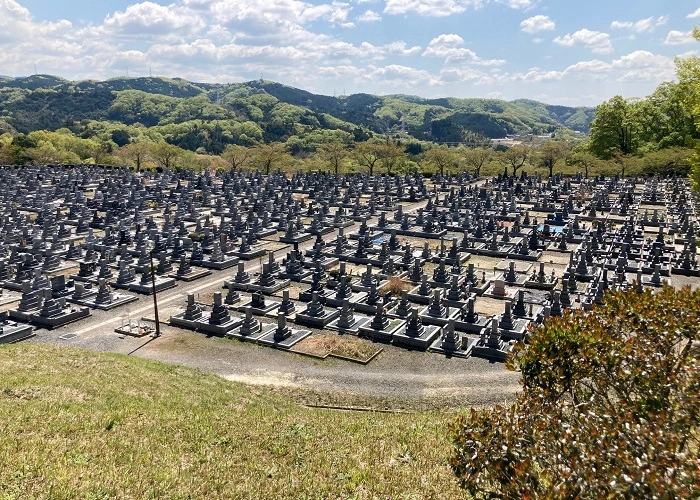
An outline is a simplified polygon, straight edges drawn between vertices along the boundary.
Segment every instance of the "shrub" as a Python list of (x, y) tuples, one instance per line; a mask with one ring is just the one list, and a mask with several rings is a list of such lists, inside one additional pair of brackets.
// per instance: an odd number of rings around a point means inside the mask
[(523, 389), (512, 406), (470, 411), (450, 427), (454, 449), (451, 465), (462, 486), (476, 497), (518, 498), (547, 497), (582, 497), (687, 498), (700, 496), (700, 463), (698, 459), (698, 420), (700, 413), (700, 370), (697, 344), (700, 315), (700, 291), (664, 289), (656, 293), (614, 292), (607, 297), (604, 305), (588, 313), (574, 312), (560, 318), (551, 318), (532, 334), (529, 346), (518, 345), (508, 362), (509, 368), (521, 370)]

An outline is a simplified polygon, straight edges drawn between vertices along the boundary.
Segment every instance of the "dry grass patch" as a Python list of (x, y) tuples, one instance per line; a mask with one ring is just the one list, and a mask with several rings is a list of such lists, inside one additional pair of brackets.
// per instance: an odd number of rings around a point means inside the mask
[(383, 294), (390, 293), (394, 296), (400, 296), (402, 291), (409, 291), (413, 286), (409, 283), (396, 276), (389, 276), (387, 279), (387, 283), (380, 288), (379, 292)]

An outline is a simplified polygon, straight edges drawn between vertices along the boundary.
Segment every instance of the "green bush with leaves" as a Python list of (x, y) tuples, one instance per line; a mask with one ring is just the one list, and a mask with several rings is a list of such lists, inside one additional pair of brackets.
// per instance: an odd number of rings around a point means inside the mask
[(700, 291), (664, 289), (655, 293), (615, 292), (606, 297), (605, 304), (589, 312), (576, 311), (559, 318), (549, 318), (542, 327), (533, 332), (529, 345), (518, 345), (508, 362), (509, 369), (521, 370), (523, 389), (512, 406), (475, 410), (461, 416), (451, 428), (454, 449), (451, 465), (463, 488), (476, 497), (513, 498), (551, 497), (558, 498), (700, 498), (700, 465), (698, 443), (698, 424), (700, 412), (700, 353), (698, 347), (700, 316)]

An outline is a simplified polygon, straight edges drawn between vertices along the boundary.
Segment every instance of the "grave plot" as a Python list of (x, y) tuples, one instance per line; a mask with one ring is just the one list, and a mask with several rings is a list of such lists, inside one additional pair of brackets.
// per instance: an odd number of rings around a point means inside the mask
[(7, 313), (0, 338), (17, 340), (23, 323), (49, 329), (90, 316), (90, 309), (117, 309), (147, 293), (173, 294), (207, 287), (220, 290), (200, 305), (188, 296), (185, 310), (171, 316), (171, 324), (206, 334), (238, 338), (285, 349), (313, 334), (350, 334), (370, 340), (458, 357), (479, 356), (502, 361), (513, 341), (526, 340), (532, 327), (571, 308), (592, 309), (611, 290), (653, 288), (676, 283), (693, 283), (700, 275), (697, 254), (697, 202), (685, 179), (563, 178), (501, 175), (484, 181), (461, 175), (424, 179), (419, 176), (336, 176), (318, 173), (296, 173), (290, 179), (279, 173), (142, 172), (84, 166), (34, 166), (0, 170), (0, 286), (0, 305)]

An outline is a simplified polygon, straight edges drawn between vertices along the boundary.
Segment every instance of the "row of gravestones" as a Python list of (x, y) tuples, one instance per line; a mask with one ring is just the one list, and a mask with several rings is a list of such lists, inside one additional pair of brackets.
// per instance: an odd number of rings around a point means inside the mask
[[(396, 269), (391, 270), (392, 264), (398, 264), (398, 259), (394, 258), (391, 256), (387, 259), (386, 247), (383, 244), (379, 249), (373, 241), (368, 241), (367, 234), (365, 234), (361, 239), (360, 234), (357, 239), (358, 245), (358, 251), (363, 259), (362, 254), (366, 254), (368, 258), (376, 253), (378, 258), (377, 262), (381, 264), (382, 272), (384, 272), (388, 275), (396, 274)], [(323, 260), (323, 253), (319, 247), (320, 246), (315, 246), (313, 253), (309, 256), (301, 256), (302, 267), (305, 266), (308, 268), (318, 264), (329, 264), (328, 260), (327, 255), (325, 260)], [(108, 277), (109, 269), (105, 262), (108, 259), (102, 259), (102, 261), (89, 259), (85, 259), (81, 264), (85, 264), (85, 273), (89, 273), (89, 264), (99, 263), (99, 270), (96, 276), (91, 276), (95, 279), (104, 279)], [(121, 262), (119, 262), (119, 275), (115, 284), (123, 285), (135, 281), (135, 277), (132, 275), (131, 270), (126, 267), (121, 265)], [(148, 251), (149, 248), (148, 243), (149, 243), (155, 246), (158, 245), (158, 238), (154, 238), (155, 242), (149, 238), (148, 241), (141, 240), (142, 245), (140, 247), (136, 247), (137, 242), (134, 247), (132, 251), (138, 254), (139, 260), (142, 261), (144, 260), (144, 256)], [(159, 249), (162, 250), (158, 253), (159, 263), (159, 267), (161, 271), (165, 271), (167, 268), (167, 263), (163, 256), (165, 251), (165, 255), (167, 258), (168, 244), (168, 239), (166, 235), (165, 240), (164, 247)], [(38, 215), (43, 218), (43, 223), (45, 227), (47, 226), (50, 228), (54, 223), (56, 219), (54, 217), (53, 221), (46, 210), (42, 210)], [(55, 256), (51, 255), (52, 248), (45, 249), (37, 248), (42, 252), (48, 252), (48, 258), (44, 261), (49, 261), (50, 265), (46, 268), (49, 269), (54, 266), (55, 260)], [(60, 238), (55, 238), (61, 231), (59, 227), (58, 232), (54, 232), (52, 235), (47, 238), (42, 236), (39, 236), (40, 244), (42, 239), (44, 243), (48, 240), (50, 240), (52, 245), (54, 245), (54, 240), (60, 241)], [(142, 273), (141, 279), (140, 279), (138, 284), (134, 283), (135, 284), (129, 286), (134, 286), (138, 287), (139, 285), (143, 288), (148, 288), (145, 286), (148, 280), (148, 273)], [(269, 287), (269, 273), (265, 273), (264, 269), (261, 278), (263, 282), (263, 286)], [(693, 257), (691, 267), (693, 267), (694, 261), (694, 249), (688, 248), (686, 262), (691, 262), (690, 255), (692, 249)], [(494, 244), (496, 234), (492, 234), (490, 241), (491, 247), (491, 251), (497, 250)], [(462, 244), (466, 249), (470, 249), (470, 242), (463, 237)], [(428, 210), (436, 210), (437, 203), (432, 204), (432, 207), (430, 202)], [(454, 288), (452, 285), (455, 279), (450, 279), (450, 291), (454, 292)], [(214, 244), (212, 246), (212, 250), (215, 254), (219, 253), (215, 251), (217, 240), (214, 240)], [(405, 257), (410, 254), (410, 249), (404, 249), (403, 253)], [(198, 254), (200, 253), (197, 249), (197, 245), (193, 245), (193, 250), (197, 250), (193, 253)], [(431, 235), (436, 232), (428, 230), (430, 231), (424, 231), (425, 234)], [(507, 234), (504, 230), (503, 233), (499, 238), (502, 240)], [(500, 241), (496, 243), (507, 244), (509, 241)], [(487, 205), (490, 198), (489, 196), (483, 204)], [(512, 198), (509, 203), (509, 208), (511, 208), (513, 204)], [(492, 222), (494, 219), (493, 215), (489, 218), (489, 222)], [(81, 198), (78, 196), (74, 196), (73, 199), (78, 200)], [(108, 246), (103, 244), (102, 252), (104, 253), (105, 247)], [(414, 261), (413, 269), (416, 269), (420, 266), (416, 266)], [(23, 269), (21, 273), (26, 273), (28, 269)], [(148, 226), (152, 226), (153, 222), (151, 218), (151, 224), (146, 224)], [(182, 268), (182, 256), (180, 256), (180, 262)], [(177, 243), (173, 242), (172, 245), (176, 247)], [(134, 201), (134, 197), (131, 195), (131, 201)], [(427, 219), (424, 224), (430, 224)], [(437, 276), (438, 280), (442, 279), (441, 276)], [(21, 254), (21, 252), (16, 252), (15, 248), (15, 254)], [(141, 262), (141, 267), (143, 267), (145, 263)], [(186, 188), (184, 191), (181, 187), (181, 191), (187, 192)], [(373, 235), (372, 234), (371, 229), (369, 236)], [(401, 266), (394, 265), (394, 268)], [(475, 253), (479, 249), (474, 249)], [(86, 249), (89, 253), (90, 248)], [(137, 231), (137, 234), (143, 234), (141, 233)], [(36, 258), (36, 252), (33, 257)], [(32, 263), (36, 264), (33, 259)], [(533, 230), (530, 234), (534, 234)], [(188, 183), (188, 190), (190, 184)], [(190, 202), (190, 209), (192, 205)], [(75, 213), (78, 211), (74, 209)], [(417, 218), (420, 217), (420, 213)], [(477, 232), (478, 230), (478, 224), (477, 226)], [(486, 250), (490, 250), (487, 247)], [(397, 257), (395, 254), (393, 257)], [(288, 260), (294, 260), (293, 258)], [(26, 277), (26, 274), (22, 275)], [(43, 255), (45, 258), (46, 254)], [(342, 238), (337, 238), (340, 240)], [(441, 267), (439, 265), (438, 269)], [(153, 229), (152, 227), (149, 229)], [(93, 269), (93, 273), (95, 272)], [(455, 296), (453, 293), (453, 297)], [(123, 254), (123, 247), (122, 252)], [(417, 276), (417, 270), (416, 273)]]

